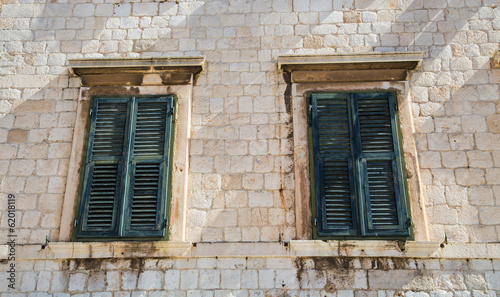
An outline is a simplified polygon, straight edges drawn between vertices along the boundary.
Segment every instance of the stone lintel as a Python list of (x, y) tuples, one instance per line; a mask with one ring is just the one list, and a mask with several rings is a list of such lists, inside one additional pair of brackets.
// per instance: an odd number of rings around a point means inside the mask
[(382, 81), (402, 81), (407, 80), (408, 74), (408, 69), (366, 69), (364, 70), (307, 70), (301, 71), (303, 70), (293, 71), (291, 74), (292, 82), (296, 83), (309, 82), (346, 82), (361, 81), (365, 82)]
[(188, 84), (192, 83), (191, 78), (195, 76), (205, 69), (205, 57), (162, 57), (160, 58), (108, 59), (72, 59), (68, 61), (70, 73), (81, 77), (82, 86), (126, 86), (131, 85), (135, 86), (146, 85), (175, 85)]
[(323, 55), (283, 56), (278, 56), (278, 68), (285, 72), (291, 73), (291, 82), (349, 82), (372, 81), (403, 81), (408, 79), (408, 71), (413, 70), (420, 66), (424, 56), (423, 52), (385, 52), (383, 53), (369, 53), (347, 54)]

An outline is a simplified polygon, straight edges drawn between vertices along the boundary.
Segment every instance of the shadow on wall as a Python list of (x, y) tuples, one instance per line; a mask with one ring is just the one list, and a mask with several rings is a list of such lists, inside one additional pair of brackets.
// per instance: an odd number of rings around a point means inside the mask
[[(7, 194), (14, 194), (16, 198), (16, 232), (20, 242), (44, 243), (48, 240), (58, 239), (58, 228), (69, 160), (75, 119), (76, 99), (78, 95), (78, 89), (69, 88), (67, 76), (45, 75), (17, 75), (0, 77), (0, 83), (2, 98), (6, 98), (10, 95), (18, 99), (12, 100), (0, 100), (0, 106), (3, 112), (0, 118), (0, 186), (2, 194), (0, 200), (2, 212), (6, 213), (7, 201)], [(2, 225), (7, 226), (7, 215), (2, 217)], [(8, 228), (4, 228), (0, 233), (4, 232), (6, 237)], [(28, 82), (30, 88), (26, 88)]]

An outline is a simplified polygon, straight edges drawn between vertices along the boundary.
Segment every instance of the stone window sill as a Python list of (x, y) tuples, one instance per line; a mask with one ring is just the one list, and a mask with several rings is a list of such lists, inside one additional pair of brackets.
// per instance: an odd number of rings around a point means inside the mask
[[(90, 258), (162, 258), (173, 257), (190, 258), (213, 257), (367, 257), (433, 258), (469, 259), (478, 258), (500, 258), (500, 243), (450, 243), (441, 247), (438, 242), (425, 242), (411, 241), (399, 243), (395, 241), (330, 241), (308, 240), (293, 240), (285, 243), (273, 242), (225, 242), (213, 243), (205, 242), (195, 243), (179, 241), (149, 242), (53, 242), (46, 245), (22, 245), (16, 246), (16, 259), (67, 259)], [(8, 245), (0, 245), (0, 259), (7, 259), (9, 249)]]

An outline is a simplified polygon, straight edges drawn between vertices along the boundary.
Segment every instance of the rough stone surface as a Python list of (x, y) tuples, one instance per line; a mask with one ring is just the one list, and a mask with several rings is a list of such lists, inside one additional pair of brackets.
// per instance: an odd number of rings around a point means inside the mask
[[(0, 0), (0, 235), (5, 242), (9, 232), (6, 196), (16, 195), (16, 229), (18, 244), (29, 245), (58, 241), (66, 187), (80, 181), (79, 176), (68, 176), (74, 144), (85, 140), (85, 127), (78, 128), (77, 109), (82, 103), (81, 79), (70, 75), (67, 67), (69, 59), (90, 58), (133, 58), (206, 56), (207, 68), (194, 79), (190, 109), (189, 164), (173, 164), (175, 168), (187, 172), (188, 184), (185, 213), (173, 211), (172, 218), (186, 216), (185, 240), (193, 242), (250, 242), (261, 241), (286, 242), (297, 238), (300, 223), (310, 232), (312, 219), (302, 219), (301, 215), (315, 213), (309, 209), (296, 209), (300, 202), (310, 208), (309, 193), (295, 193), (296, 189), (310, 184), (298, 184), (295, 170), (303, 157), (308, 165), (307, 146), (294, 147), (296, 139), (308, 137), (306, 132), (294, 131), (294, 125), (301, 122), (293, 113), (304, 106), (295, 106), (290, 95), (297, 85), (289, 85), (289, 78), (278, 70), (276, 62), (279, 55), (307, 55), (423, 51), (425, 57), (420, 68), (409, 73), (406, 88), (398, 97), (401, 116), (406, 109), (408, 117), (401, 117), (405, 155), (417, 151), (407, 163), (411, 197), (413, 219), (428, 222), (429, 240), (446, 243), (491, 244), (500, 242), (500, 70), (491, 62), (500, 41), (500, 6), (497, 0), (332, 0), (102, 1), (54, 1)], [(472, 259), (469, 263), (444, 259), (349, 259), (346, 263), (327, 258), (328, 265), (316, 259), (248, 259), (175, 259), (175, 267), (161, 262), (172, 259), (126, 259), (120, 264), (113, 260), (18, 261), (17, 290), (2, 290), (1, 297), (77, 297), (204, 296), (208, 297), (239, 296), (389, 297), (405, 295), (419, 297), (494, 297), (500, 292), (499, 259)], [(369, 84), (342, 84), (317, 84), (307, 90), (341, 88), (373, 91)], [(0, 288), (6, 288), (6, 262), (0, 261)], [(108, 95), (112, 97), (121, 86), (116, 86)], [(177, 193), (172, 193), (171, 200), (177, 202)]]

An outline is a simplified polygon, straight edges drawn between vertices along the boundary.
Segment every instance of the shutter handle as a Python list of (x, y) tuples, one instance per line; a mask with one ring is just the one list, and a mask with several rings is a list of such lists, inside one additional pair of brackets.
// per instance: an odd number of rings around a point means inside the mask
[(164, 219), (163, 222), (157, 224), (156, 227), (157, 230), (164, 228), (166, 228), (168, 220), (169, 219)]

